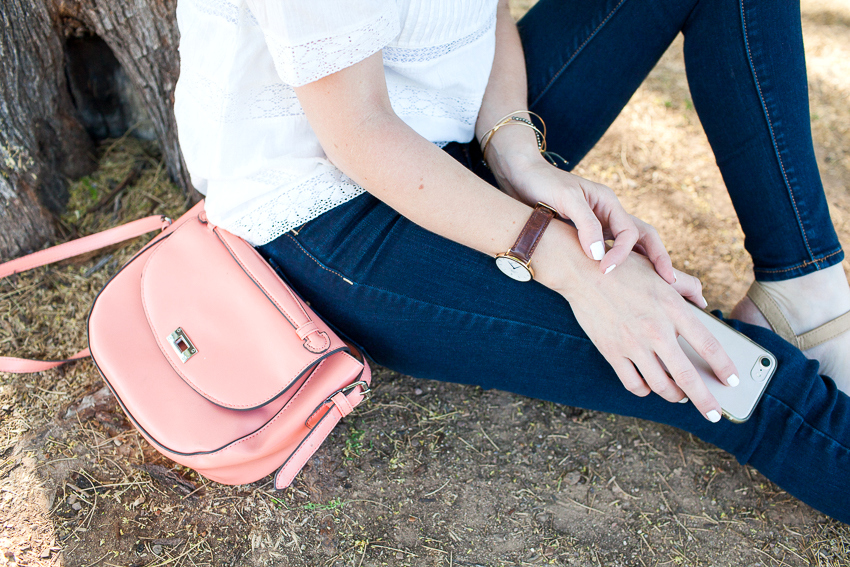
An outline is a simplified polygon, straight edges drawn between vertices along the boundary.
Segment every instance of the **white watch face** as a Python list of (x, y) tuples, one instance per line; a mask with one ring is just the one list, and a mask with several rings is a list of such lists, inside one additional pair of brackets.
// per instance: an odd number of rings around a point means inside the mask
[(528, 268), (517, 260), (506, 256), (498, 256), (495, 261), (498, 268), (505, 274), (513, 279), (523, 282), (531, 281), (532, 275)]

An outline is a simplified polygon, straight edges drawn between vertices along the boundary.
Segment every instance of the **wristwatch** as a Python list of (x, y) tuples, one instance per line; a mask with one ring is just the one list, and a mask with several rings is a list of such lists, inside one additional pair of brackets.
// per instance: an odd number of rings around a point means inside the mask
[(515, 243), (507, 252), (497, 255), (495, 259), (497, 267), (505, 274), (513, 279), (522, 282), (530, 281), (535, 276), (530, 264), (532, 255), (547, 226), (557, 213), (555, 209), (548, 205), (538, 202)]

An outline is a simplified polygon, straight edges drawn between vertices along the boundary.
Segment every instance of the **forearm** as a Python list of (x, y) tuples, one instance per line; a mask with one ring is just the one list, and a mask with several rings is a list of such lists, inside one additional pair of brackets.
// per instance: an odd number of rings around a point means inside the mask
[[(529, 206), (494, 189), (413, 130), (393, 112), (386, 86), (381, 53), (376, 53), (363, 61), (315, 82), (296, 88), (296, 93), (312, 127), (330, 160), (362, 187), (412, 221), (437, 234), (491, 256), (509, 250), (532, 212)], [(538, 281), (569, 299), (574, 291), (578, 270), (587, 269), (590, 262), (583, 252), (575, 231), (563, 222), (555, 221), (545, 233), (535, 253), (532, 264)], [(507, 129), (523, 130), (534, 135), (529, 128), (511, 126)]]
[[(491, 256), (511, 248), (529, 217), (534, 200), (553, 205), (561, 216), (572, 220), (578, 231), (556, 218), (539, 241), (532, 262), (537, 281), (561, 294), (571, 305), (578, 321), (630, 390), (644, 396), (652, 389), (674, 402), (687, 395), (706, 416), (719, 418), (719, 407), (699, 379), (675, 339), (681, 335), (693, 345), (709, 345), (699, 353), (723, 377), (728, 359), (710, 340), (710, 334), (690, 315), (678, 289), (687, 278), (683, 273), (678, 283), (657, 235), (639, 230), (611, 190), (552, 167), (540, 156), (533, 130), (518, 123), (501, 128), (489, 145), (486, 156), (491, 168), (524, 203), (489, 186), (402, 121), (393, 110), (386, 83), (381, 52), (311, 83), (294, 88), (302, 107), (329, 160), (362, 187), (412, 221), (441, 236)], [(515, 28), (504, 0), (499, 6), (496, 55), (477, 129), (480, 136), (504, 115), (526, 107), (524, 60)], [(639, 241), (655, 265), (668, 271), (670, 286), (655, 275), (649, 261), (630, 251)], [(616, 242), (611, 250), (604, 253), (603, 228)], [(662, 372), (659, 360), (670, 369), (681, 389)], [(452, 262), (435, 254), (434, 262)], [(610, 276), (619, 261), (623, 267)], [(635, 364), (648, 379), (641, 377)]]
[[(476, 137), (480, 142), (484, 136), (500, 119), (513, 112), (527, 109), (527, 81), (524, 56), (519, 34), (510, 12), (507, 0), (503, 0), (499, 3), (496, 28), (496, 51), (490, 76), (476, 126)], [(485, 158), (502, 188), (513, 196), (527, 201), (520, 193), (522, 172), (532, 166), (541, 164), (543, 159), (539, 152), (534, 130), (518, 123), (501, 128), (489, 141)], [(526, 114), (521, 114), (525, 119), (530, 117)]]
[[(336, 138), (329, 153), (331, 160), (356, 182), (410, 220), (437, 234), (491, 256), (509, 249), (531, 214), (530, 207), (496, 190), (459, 164), (447, 154), (417, 134), (395, 115), (379, 113), (360, 123), (347, 135)], [(552, 223), (539, 244), (532, 263), (538, 281), (566, 296), (570, 296), (572, 283), (579, 280), (578, 272), (585, 269), (593, 273), (597, 271), (583, 253), (574, 230), (564, 223), (557, 221)]]

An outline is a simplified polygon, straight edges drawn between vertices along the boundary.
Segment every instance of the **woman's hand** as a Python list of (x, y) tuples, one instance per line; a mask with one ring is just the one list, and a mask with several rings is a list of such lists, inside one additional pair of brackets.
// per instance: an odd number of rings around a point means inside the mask
[[(496, 48), (491, 72), (476, 125), (476, 138), (480, 141), (486, 138), (485, 159), (505, 192), (531, 206), (542, 202), (554, 207), (562, 217), (570, 219), (577, 228), (581, 246), (586, 256), (597, 261), (600, 272), (608, 272), (625, 260), (636, 244), (651, 258), (659, 275), (671, 285), (675, 279), (670, 259), (654, 229), (627, 214), (612, 190), (603, 185), (586, 180), (552, 166), (540, 155), (536, 133), (523, 122), (511, 121), (493, 132), (489, 131), (508, 116), (529, 119), (521, 110), (527, 108), (528, 94), (526, 88), (525, 61), (520, 40), (507, 0), (500, 0), (497, 11), (496, 32)], [(605, 239), (614, 241), (614, 245), (606, 254)]]
[(650, 261), (640, 254), (631, 253), (613, 274), (607, 276), (591, 275), (583, 285), (572, 287), (569, 293), (565, 294), (579, 323), (615, 371), (625, 387), (639, 397), (654, 392), (671, 402), (679, 402), (687, 397), (708, 420), (715, 422), (720, 419), (720, 407), (679, 345), (677, 338), (681, 335), (709, 365), (724, 384), (737, 384), (737, 369), (717, 340), (694, 315), (682, 296), (703, 298), (698, 280), (679, 271), (675, 285), (668, 285), (657, 276)]
[[(708, 306), (708, 304), (702, 293), (702, 285), (699, 279), (689, 274), (680, 271), (674, 268), (675, 282), (670, 286), (683, 297), (692, 303), (704, 309)], [(646, 256), (646, 254), (638, 250), (636, 246), (636, 251)]]
[[(608, 273), (626, 260), (630, 252), (635, 248), (651, 260), (656, 272), (671, 285), (677, 280), (670, 258), (656, 230), (650, 225), (626, 212), (615, 193), (608, 187), (554, 167), (538, 156), (530, 159), (517, 155), (512, 161), (518, 162), (496, 172), (499, 183), (509, 194), (532, 206), (538, 202), (543, 202), (554, 207), (562, 217), (569, 219), (575, 225), (583, 249), (589, 258), (600, 261), (599, 268), (602, 273)], [(613, 245), (606, 253), (605, 240), (613, 240)]]

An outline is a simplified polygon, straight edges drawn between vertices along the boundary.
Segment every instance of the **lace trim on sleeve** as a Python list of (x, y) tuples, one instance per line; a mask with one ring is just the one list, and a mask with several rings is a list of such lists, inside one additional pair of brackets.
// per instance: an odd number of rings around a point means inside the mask
[(396, 46), (388, 46), (383, 48), (383, 61), (387, 64), (403, 64), (429, 62), (446, 55), (478, 40), (494, 28), (496, 21), (495, 11), (490, 18), (480, 27), (468, 35), (445, 44), (418, 48), (411, 48)]
[(393, 11), (387, 11), (377, 19), (345, 35), (325, 38), (294, 46), (288, 45), (280, 41), (272, 34), (266, 34), (266, 42), (279, 75), (284, 82), (293, 86), (300, 86), (317, 80), (361, 61), (381, 49), (400, 33), (399, 22)]

